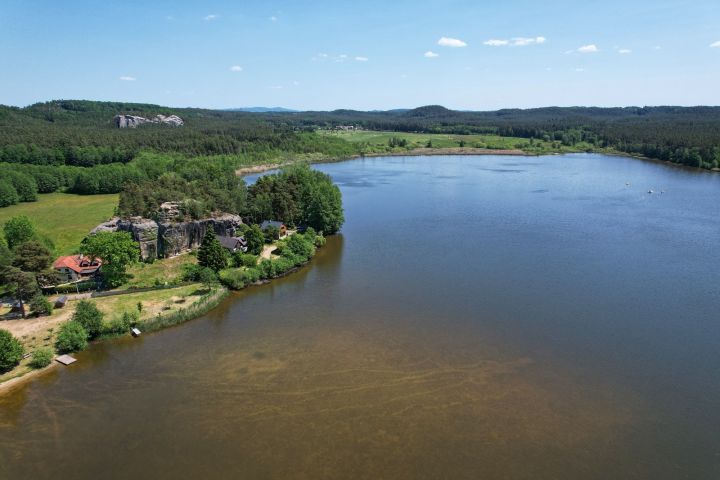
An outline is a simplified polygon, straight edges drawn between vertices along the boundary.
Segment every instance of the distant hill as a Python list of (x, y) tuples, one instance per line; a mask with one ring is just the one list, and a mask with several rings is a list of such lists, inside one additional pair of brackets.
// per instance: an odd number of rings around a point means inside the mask
[(241, 108), (235, 108), (223, 109), (223, 111), (234, 111), (254, 113), (294, 113), (299, 111), (282, 107), (243, 107)]

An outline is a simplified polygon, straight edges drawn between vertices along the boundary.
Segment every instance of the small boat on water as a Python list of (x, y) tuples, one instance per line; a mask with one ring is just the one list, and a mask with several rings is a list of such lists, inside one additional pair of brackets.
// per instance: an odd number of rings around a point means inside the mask
[(654, 193), (652, 189), (650, 189), (649, 191), (648, 189), (648, 194), (650, 194)]

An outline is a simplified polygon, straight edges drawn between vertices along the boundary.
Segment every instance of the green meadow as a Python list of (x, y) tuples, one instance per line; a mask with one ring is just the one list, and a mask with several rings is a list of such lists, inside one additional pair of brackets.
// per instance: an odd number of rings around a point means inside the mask
[[(495, 135), (471, 134), (467, 135), (453, 134), (433, 134), (361, 130), (355, 131), (337, 131), (319, 130), (324, 135), (340, 138), (354, 144), (358, 145), (363, 153), (373, 153), (394, 152), (427, 147), (430, 142), (432, 148), (455, 148), (460, 147), (494, 149), (516, 149), (531, 153), (541, 154), (545, 153), (583, 151), (593, 146), (589, 144), (579, 144), (572, 147), (566, 147), (554, 142), (516, 137), (507, 137)], [(403, 140), (407, 142), (406, 147), (390, 146), (398, 140)]]
[(79, 244), (92, 228), (112, 217), (115, 208), (118, 202), (118, 194), (96, 195), (80, 195), (61, 193), (40, 194), (36, 202), (23, 203), (0, 209), (0, 225), (4, 224), (9, 218), (19, 215), (25, 215), (30, 218), (39, 233), (46, 236), (52, 240), (55, 246), (55, 254), (60, 255), (73, 253), (77, 249)]

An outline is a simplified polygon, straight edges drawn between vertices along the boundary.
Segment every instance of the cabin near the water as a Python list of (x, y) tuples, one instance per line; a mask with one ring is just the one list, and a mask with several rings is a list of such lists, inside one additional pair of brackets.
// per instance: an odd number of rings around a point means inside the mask
[(79, 254), (77, 255), (61, 256), (53, 263), (53, 267), (58, 277), (59, 283), (71, 283), (78, 282), (95, 277), (98, 273), (102, 265), (102, 260), (98, 258), (92, 258)]
[(279, 233), (279, 238), (281, 239), (286, 237), (288, 233), (287, 226), (283, 222), (271, 220), (267, 220), (262, 222), (260, 227), (263, 232), (269, 228), (276, 228)]
[(231, 253), (235, 253), (236, 251), (246, 252), (248, 248), (246, 239), (241, 236), (238, 237), (234, 236), (217, 236), (219, 243), (227, 250)]

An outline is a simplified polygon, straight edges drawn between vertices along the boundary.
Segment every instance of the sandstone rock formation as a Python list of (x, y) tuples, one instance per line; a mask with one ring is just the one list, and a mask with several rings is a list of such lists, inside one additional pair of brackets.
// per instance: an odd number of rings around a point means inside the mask
[(184, 121), (179, 117), (175, 115), (166, 116), (162, 115), (157, 115), (151, 119), (139, 116), (129, 115), (116, 115), (113, 120), (115, 125), (119, 128), (135, 128), (140, 125), (147, 123), (164, 124), (178, 127), (183, 125)]
[(117, 217), (97, 226), (91, 233), (102, 231), (122, 231), (129, 232), (135, 241), (139, 242), (142, 260), (147, 261), (174, 256), (188, 250), (199, 247), (208, 228), (212, 228), (218, 236), (234, 236), (242, 223), (241, 216), (230, 214), (220, 214), (205, 219), (182, 222), (161, 220), (157, 221), (139, 217), (134, 217), (123, 219)]

